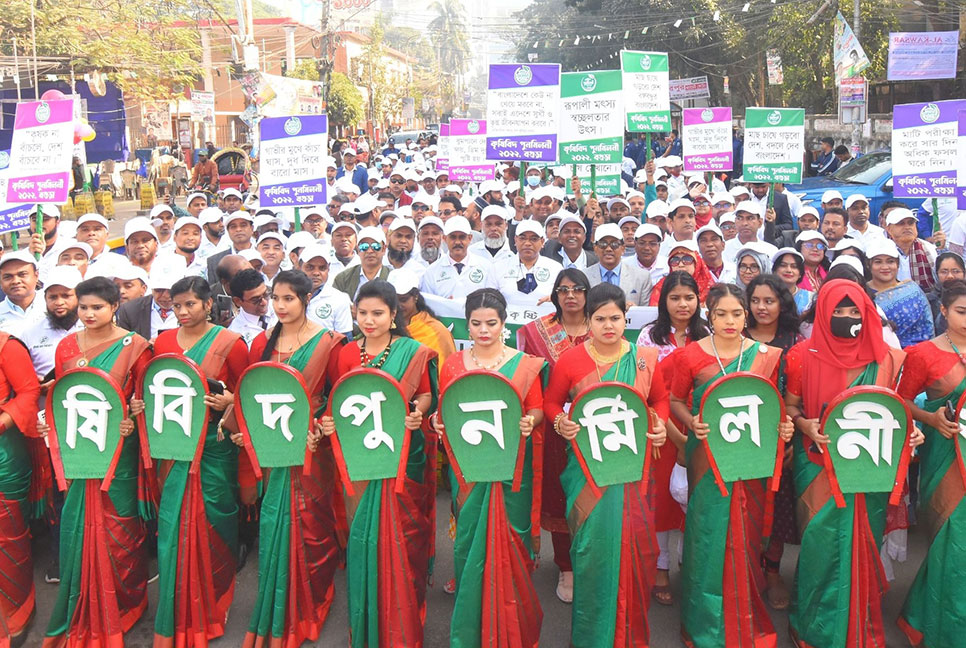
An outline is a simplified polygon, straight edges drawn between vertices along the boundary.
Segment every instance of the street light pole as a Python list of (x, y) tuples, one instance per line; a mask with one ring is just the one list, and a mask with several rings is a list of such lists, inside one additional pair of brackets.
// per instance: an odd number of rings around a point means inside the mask
[[(861, 128), (859, 122), (862, 108), (859, 106), (853, 106), (852, 112), (851, 147), (853, 157), (859, 151)], [(857, 43), (859, 42), (860, 32), (860, 0), (854, 0), (853, 9), (853, 29)], [(866, 111), (868, 111), (868, 86), (864, 91), (866, 106)]]

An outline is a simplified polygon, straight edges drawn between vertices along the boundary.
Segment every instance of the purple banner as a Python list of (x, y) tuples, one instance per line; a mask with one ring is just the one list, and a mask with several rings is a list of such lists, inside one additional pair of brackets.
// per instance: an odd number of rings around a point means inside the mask
[(323, 115), (301, 115), (300, 116), (269, 118), (261, 119), (260, 126), (261, 141), (289, 138), (295, 136), (303, 136), (327, 134), (327, 117)]
[(0, 211), (0, 233), (5, 233), (15, 231), (24, 230), (28, 228), (30, 224), (30, 220), (29, 216), (34, 209), (35, 205), (23, 205), (10, 209)]
[(311, 185), (306, 181), (298, 181), (261, 187), (259, 191), (259, 206), (300, 206), (323, 205), (327, 202), (326, 193), (326, 182), (324, 178)]
[[(730, 126), (732, 118), (731, 107), (713, 107), (711, 108), (703, 108), (685, 109), (683, 112), (683, 125), (699, 125), (720, 122), (727, 122)], [(703, 118), (703, 114), (710, 110), (712, 117), (710, 120)]]
[(962, 210), (966, 210), (966, 109), (958, 111), (958, 189), (957, 193), (958, 201), (958, 209)]
[(560, 64), (495, 64), (489, 66), (489, 76), (488, 89), (500, 89), (560, 85)]
[(958, 118), (958, 112), (966, 108), (966, 100), (947, 100), (934, 102), (894, 105), (893, 128), (903, 128), (916, 127), (936, 123), (956, 122)]
[(486, 135), (486, 120), (456, 119), (452, 119), (449, 125), (449, 135), (454, 136)]
[(44, 101), (25, 102), (17, 105), (14, 126), (15, 130), (45, 126), (73, 121), (73, 100), (67, 99), (66, 100)]
[(917, 198), (938, 197), (951, 198), (955, 196), (957, 179), (955, 171), (938, 171), (940, 172), (920, 173), (894, 176), (893, 180), (894, 186), (894, 195), (898, 197)]
[(493, 137), (487, 137), (487, 158), (512, 160), (552, 162), (556, 160), (557, 152), (557, 134), (548, 134), (540, 135)]
[(9, 177), (6, 202), (11, 203), (36, 203), (53, 202), (60, 203), (66, 201), (69, 191), (70, 172), (62, 172), (39, 175), (34, 175), (22, 177)]
[(464, 166), (450, 166), (448, 170), (450, 181), (456, 181), (473, 182), (477, 183), (495, 179), (495, 169), (492, 163), (491, 164)]
[(689, 162), (689, 171), (710, 171), (729, 170), (733, 169), (733, 152), (720, 153), (697, 155), (689, 155), (687, 159)]

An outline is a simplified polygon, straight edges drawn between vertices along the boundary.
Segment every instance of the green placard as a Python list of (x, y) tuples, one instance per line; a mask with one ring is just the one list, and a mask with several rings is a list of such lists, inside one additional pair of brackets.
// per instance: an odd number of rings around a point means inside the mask
[(126, 415), (126, 403), (116, 382), (106, 373), (97, 369), (87, 367), (69, 370), (55, 382), (48, 393), (46, 408), (47, 420), (52, 429), (50, 440), (57, 475), (62, 487), (67, 487), (63, 480), (82, 479), (103, 479), (109, 475), (111, 465), (121, 439), (120, 424)]
[(331, 396), (331, 414), (335, 422), (336, 431), (335, 435), (348, 476), (351, 482), (396, 477), (404, 457), (403, 451), (408, 439), (404, 421), (409, 410), (400, 390), (398, 382), (385, 372), (374, 369), (360, 369), (345, 375), (336, 383)]
[(783, 417), (783, 406), (780, 396), (772, 384), (759, 376), (744, 371), (720, 378), (711, 385), (703, 397), (700, 408), (700, 420), (710, 426), (707, 442), (722, 481), (731, 482), (771, 477), (774, 473), (779, 445), (778, 425)]
[(671, 130), (668, 57), (667, 53), (622, 50), (620, 54), (626, 123), (626, 130), (630, 132), (658, 132)]
[(519, 424), (523, 415), (520, 395), (508, 380), (501, 375), (490, 372), (474, 371), (463, 375), (448, 386), (441, 397), (440, 413), (446, 430), (445, 441), (453, 463), (466, 482), (495, 482), (508, 481), (514, 479), (521, 438)]
[(260, 362), (249, 367), (240, 377), (235, 396), (235, 408), (241, 412), (240, 419), (243, 431), (249, 436), (259, 467), (286, 467), (304, 464), (309, 428), (312, 422), (311, 403), (303, 377), (288, 365), (272, 362)]
[(746, 182), (766, 182), (801, 183), (804, 149), (804, 109), (786, 108), (748, 107), (745, 116), (745, 134), (743, 152), (743, 176)]
[(574, 399), (570, 412), (570, 419), (579, 424), (581, 429), (572, 443), (586, 475), (599, 487), (638, 481), (642, 480), (647, 453), (647, 435), (650, 425), (649, 412), (639, 393), (623, 383), (613, 382), (603, 382), (586, 389)]
[(909, 412), (904, 402), (894, 391), (878, 387), (856, 387), (846, 391), (831, 402), (822, 421), (823, 432), (831, 438), (826, 448), (841, 493), (892, 492), (895, 487), (911, 423)]
[(618, 70), (565, 73), (561, 75), (561, 109), (558, 139), (558, 161), (563, 164), (621, 164), (623, 157), (623, 141), (624, 129), (623, 114), (622, 73)]
[(199, 445), (203, 443), (207, 428), (208, 409), (203, 399), (207, 393), (207, 382), (197, 365), (186, 357), (176, 354), (164, 354), (154, 358), (145, 368), (139, 388), (139, 396), (146, 405), (141, 420), (149, 446), (151, 458), (191, 461), (195, 458)]

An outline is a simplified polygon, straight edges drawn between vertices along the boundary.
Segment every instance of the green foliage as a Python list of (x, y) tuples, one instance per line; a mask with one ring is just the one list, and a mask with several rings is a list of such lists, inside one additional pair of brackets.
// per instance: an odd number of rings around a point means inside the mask
[(362, 95), (358, 89), (347, 76), (339, 72), (333, 71), (330, 77), (330, 83), (327, 113), (332, 124), (337, 125), (353, 126), (364, 119), (364, 101)]
[(428, 24), (428, 30), (437, 48), (439, 63), (441, 68), (461, 74), (465, 71), (470, 54), (464, 19), (464, 9), (460, 0), (435, 0), (430, 7), (430, 11), (434, 12), (437, 16)]
[(320, 81), (318, 66), (314, 59), (298, 59), (295, 66), (290, 70), (287, 71), (286, 76), (297, 79), (309, 81)]
[(420, 65), (427, 66), (434, 66), (436, 56), (433, 48), (423, 32), (410, 27), (383, 24), (384, 32), (384, 41), (386, 45), (417, 59)]
[(368, 89), (373, 121), (388, 126), (393, 116), (401, 113), (402, 99), (409, 95), (410, 83), (408, 78), (402, 78), (390, 65), (391, 59), (386, 51), (383, 26), (376, 22), (368, 31), (370, 42), (364, 46), (363, 55), (359, 58), (361, 65), (357, 82)]

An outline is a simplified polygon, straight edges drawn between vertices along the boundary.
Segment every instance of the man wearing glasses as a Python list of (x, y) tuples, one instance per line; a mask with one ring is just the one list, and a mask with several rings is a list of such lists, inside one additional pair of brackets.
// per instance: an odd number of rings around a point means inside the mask
[(722, 283), (733, 283), (736, 277), (734, 265), (726, 263), (722, 256), (726, 244), (722, 231), (712, 222), (700, 228), (697, 232), (697, 247), (703, 261), (717, 282)]
[[(758, 233), (762, 225), (762, 214), (760, 205), (753, 201), (747, 200), (739, 203), (735, 211), (735, 224), (737, 232), (737, 236), (726, 244), (723, 257), (726, 262), (735, 263), (737, 253), (748, 244), (759, 241)], [(763, 250), (770, 259), (779, 249), (767, 242), (762, 242)]]
[(301, 224), (303, 230), (311, 233), (314, 238), (319, 239), (323, 238), (325, 231), (325, 220), (320, 209), (316, 207), (312, 207), (306, 212)]
[(622, 233), (618, 225), (614, 223), (607, 223), (598, 227), (595, 233), (595, 251), (599, 259), (598, 263), (588, 267), (585, 273), (592, 287), (605, 282), (622, 288), (631, 306), (648, 306), (652, 285), (650, 273), (639, 266), (636, 260), (629, 259), (627, 263), (622, 262), (625, 249)]
[(396, 167), (392, 172), (389, 181), (389, 192), (393, 195), (395, 202), (394, 207), (398, 207), (412, 204), (412, 197), (405, 193), (406, 180), (402, 172)]
[(270, 306), (270, 302), (268, 298), (268, 288), (261, 273), (250, 268), (242, 270), (235, 274), (230, 283), (232, 302), (238, 311), (227, 329), (239, 334), (250, 348), (253, 340), (259, 334), (275, 324), (277, 319)]
[(348, 295), (353, 301), (361, 286), (376, 279), (386, 279), (390, 269), (383, 264), (386, 248), (386, 240), (382, 227), (363, 227), (358, 233), (358, 254), (360, 258), (359, 268), (349, 267), (337, 275), (333, 281), (333, 287)]
[(635, 259), (640, 268), (648, 272), (653, 284), (668, 274), (669, 270), (667, 259), (659, 255), (663, 234), (659, 227), (650, 223), (644, 223), (638, 226), (634, 234), (634, 243)]
[(517, 253), (512, 261), (504, 263), (494, 263), (494, 271), (502, 293), (508, 300), (521, 301), (529, 301), (535, 304), (538, 299), (549, 298), (554, 283), (563, 265), (540, 254), (546, 238), (543, 226), (535, 220), (526, 220), (517, 225), (514, 235)]

